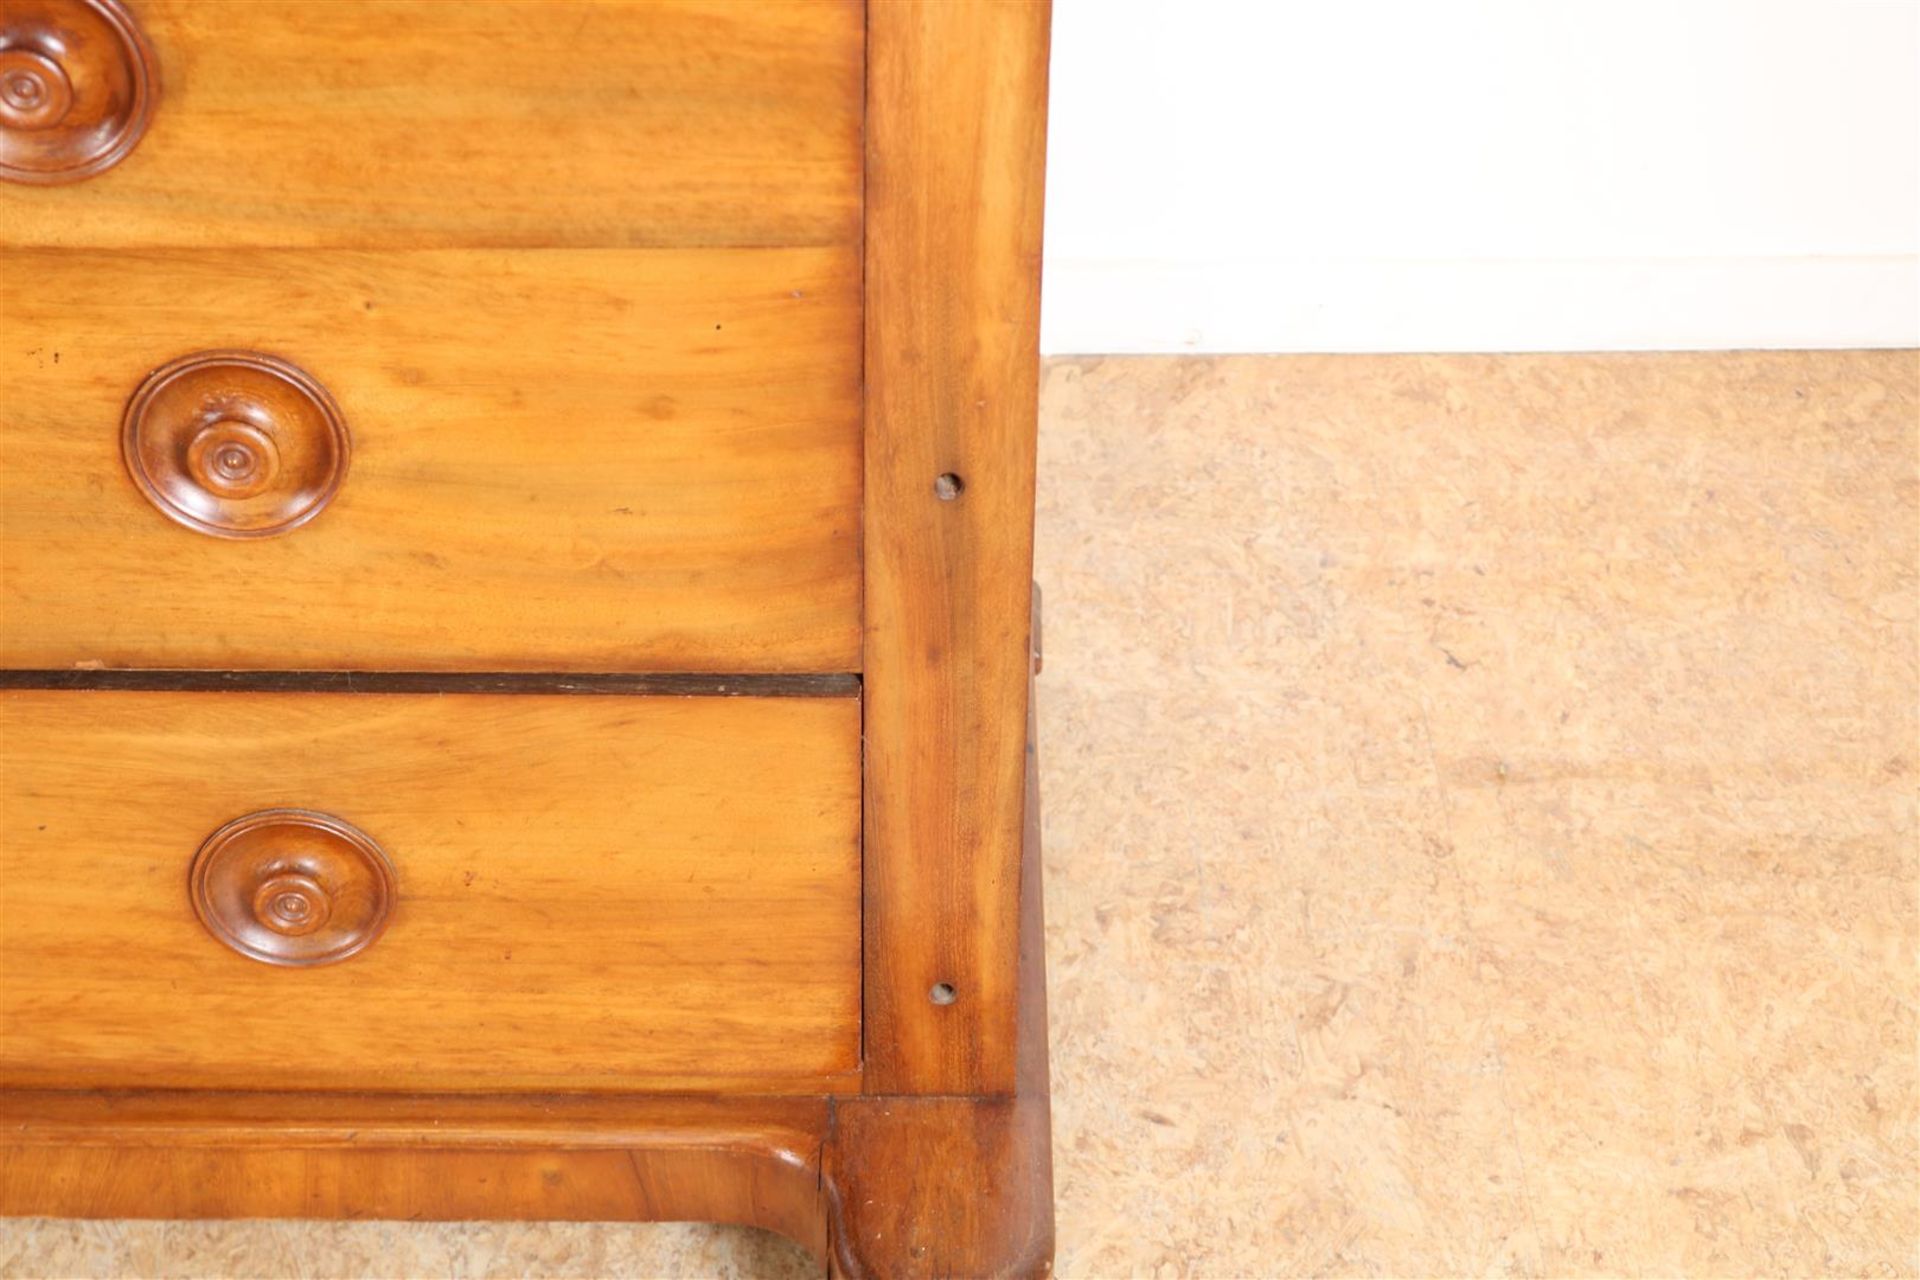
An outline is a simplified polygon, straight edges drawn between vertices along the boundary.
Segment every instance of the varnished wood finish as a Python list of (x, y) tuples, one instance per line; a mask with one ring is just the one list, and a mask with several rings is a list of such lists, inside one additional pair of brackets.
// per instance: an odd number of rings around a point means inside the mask
[(158, 78), (151, 46), (128, 7), (119, 0), (0, 0), (0, 182), (41, 186), (74, 183), (121, 163), (144, 136), (158, 95)]
[[(342, 253), (12, 251), (3, 257), (9, 282), (0, 343), (0, 570), (9, 596), (0, 616), (0, 666), (53, 668), (78, 665), (285, 669), (783, 672), (857, 671), (860, 660), (860, 260), (849, 249)], [(352, 475), (320, 517), (292, 534), (239, 544), (198, 535), (163, 520), (126, 476), (115, 437), (128, 396), (157, 364), (208, 346), (268, 350), (295, 362), (330, 390), (353, 429)]]
[(836, 1099), (825, 1161), (831, 1219), (831, 1271), (840, 1277), (897, 1280), (946, 1277), (1040, 1277), (1051, 1272), (1054, 1234), (1040, 811), (1036, 737), (1030, 709), (1026, 737), (1022, 850), (1018, 872), (1019, 922), (1014, 1094), (985, 1098), (863, 1097)]
[(391, 918), (397, 893), (395, 871), (383, 850), (367, 835), (339, 817), (307, 810), (276, 808), (239, 816), (209, 836), (195, 855), (189, 871), (189, 900), (207, 931), (242, 955), (270, 964), (304, 967), (342, 962), (374, 943)]
[[(136, 0), (168, 88), (145, 142), (98, 182), (0, 190), (0, 347), (0, 1214), (203, 1217), (714, 1219), (783, 1231), (843, 1279), (1045, 1275), (1053, 1245), (1032, 673), (1038, 669), (1038, 593), (1029, 589), (1048, 6), (1041, 0), (351, 0)], [(305, 372), (351, 435), (351, 475), (313, 521), (274, 537), (205, 537), (207, 513), (265, 495), (287, 460), (257, 412), (128, 396), (168, 360), (202, 351), (268, 352)], [(301, 842), (301, 814), (362, 855), (385, 899)], [(331, 964), (282, 964), (339, 919), (361, 931)]]
[(249, 538), (280, 534), (308, 522), (330, 501), (345, 478), (351, 447), (347, 426), (326, 389), (293, 363), (258, 351), (212, 351), (185, 355), (152, 372), (133, 395), (122, 420), (122, 455), (132, 481), (164, 515), (191, 529), (218, 537)]
[[(1014, 1088), (1016, 933), (1025, 728), (1037, 376), (1038, 293), (1048, 20), (1045, 3), (874, 3), (869, 14), (865, 509), (866, 837), (866, 1036), (869, 1084), (889, 1093), (1005, 1094)], [(942, 1006), (928, 998), (935, 984), (950, 984), (957, 998)], [(940, 475), (960, 479), (951, 501), (935, 490)]]
[[(848, 0), (742, 3), (732, 0), (489, 0), (479, 4), (423, 0), (137, 0), (136, 9), (166, 75), (166, 100), (141, 147), (104, 182), (44, 191), (0, 190), (0, 244), (91, 246), (547, 246), (857, 244), (860, 228), (861, 6)], [(10, 9), (73, 0), (5, 0)]]
[[(0, 1084), (32, 1087), (142, 1087), (514, 1090), (827, 1090), (847, 1087), (858, 1067), (858, 705), (855, 699), (703, 699), (12, 692), (0, 696)], [(280, 969), (238, 956), (204, 931), (189, 900), (188, 865), (206, 835), (237, 814), (289, 804), (346, 817), (391, 857), (397, 883), (392, 920), (378, 942), (344, 964)]]
[(1017, 1092), (1000, 1098), (856, 1097), (809, 1099), (326, 1097), (294, 1094), (0, 1093), (0, 1210), (12, 1214), (160, 1217), (487, 1218), (701, 1220), (743, 1223), (778, 1231), (811, 1249), (839, 1277), (1033, 1277), (1048, 1274), (1053, 1244), (1039, 804), (1030, 748), (1020, 901)]
[(698, 1220), (752, 1225), (779, 1232), (825, 1257), (827, 1225), (820, 1185), (820, 1151), (828, 1125), (825, 1099), (743, 1099), (485, 1098), (247, 1093), (64, 1093), (0, 1092), (0, 1210), (12, 1215), (174, 1218), (268, 1217), (369, 1219)]

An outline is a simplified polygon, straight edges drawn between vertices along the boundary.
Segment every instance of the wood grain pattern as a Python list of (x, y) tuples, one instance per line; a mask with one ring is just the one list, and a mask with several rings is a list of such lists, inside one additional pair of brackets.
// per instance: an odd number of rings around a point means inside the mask
[[(60, 189), (0, 193), (0, 260), (20, 290), (0, 326), (0, 668), (0, 840), (0, 1213), (697, 1218), (767, 1225), (804, 1242), (840, 1277), (1043, 1275), (1053, 1249), (1036, 800), (1031, 794), (1031, 522), (1048, 7), (1043, 3), (660, 3), (148, 0), (142, 11), (170, 77), (169, 111), (91, 203)], [(270, 352), (312, 374), (353, 427), (353, 476), (320, 519), (278, 538), (216, 542), (165, 523), (113, 465), (120, 408), (149, 372), (192, 350)], [(188, 862), (236, 815), (295, 809), (338, 816), (391, 863), (391, 914), (377, 943), (327, 966), (270, 968), (208, 938), (189, 893)], [(219, 882), (225, 908), (299, 929), (328, 902), (330, 867), (281, 865), (277, 846)], [(634, 693), (622, 680), (838, 678), (860, 695), (688, 699), (533, 692), (573, 672), (580, 692)], [(182, 689), (47, 688), (60, 668), (99, 684), (126, 667)], [(437, 673), (519, 692), (410, 693)], [(214, 460), (250, 486), (255, 458), (222, 435)], [(369, 673), (389, 673), (378, 696), (313, 687)]]
[(861, 6), (848, 0), (742, 3), (731, 0), (497, 0), (459, 5), (428, 0), (138, 0), (137, 13), (157, 52), (167, 98), (138, 150), (103, 180), (57, 189), (0, 189), (0, 244), (88, 246), (625, 246), (857, 244), (860, 227)]
[(126, 157), (143, 137), (159, 92), (152, 48), (122, 0), (8, 0), (0, 6), (0, 182), (48, 186), (76, 182), (107, 170)]
[[(860, 664), (860, 260), (849, 249), (348, 253), (13, 251), (4, 257), (12, 288), (0, 327), (0, 664), (19, 667), (118, 666), (302, 669), (850, 672)], [(286, 535), (242, 543), (216, 541), (168, 523), (124, 475), (116, 437), (125, 401), (156, 364), (208, 346), (248, 348), (290, 358), (327, 387), (353, 429), (352, 477), (319, 519)]]
[(1018, 872), (1019, 891), (1014, 1094), (983, 1098), (865, 1096), (835, 1099), (824, 1161), (830, 1219), (830, 1269), (844, 1280), (935, 1280), (942, 1277), (1044, 1277), (1051, 1269), (1055, 1249), (1040, 808), (1036, 727), (1030, 709), (1026, 739), (1022, 844)]
[[(874, 4), (869, 16), (866, 346), (865, 668), (867, 678), (866, 917), (868, 1080), (878, 1092), (1007, 1093), (1014, 1087), (1016, 928), (1029, 644), (1039, 272), (1049, 8), (1042, 3)], [(942, 982), (955, 988), (952, 1004), (933, 1004), (928, 991)], [(951, 501), (935, 490), (942, 474), (961, 481)]]
[[(858, 702), (853, 699), (691, 699), (9, 692), (0, 708), (0, 1084), (64, 1088), (139, 1087), (514, 1090), (829, 1090), (846, 1086), (858, 1066)], [(240, 957), (204, 933), (187, 898), (187, 866), (207, 834), (238, 814), (287, 804), (322, 810), (358, 825), (390, 855), (399, 885), (392, 920), (376, 946), (324, 969), (277, 969)]]
[(258, 352), (224, 350), (188, 354), (157, 369), (136, 390), (122, 419), (122, 454), (129, 476), (161, 513), (196, 532), (231, 538), (275, 536), (306, 523), (324, 508), (344, 481), (351, 454), (350, 435), (332, 398), (319, 383), (292, 363)]
[(397, 892), (391, 861), (375, 840), (337, 816), (283, 806), (240, 815), (209, 836), (196, 853), (189, 870), (189, 900), (207, 931), (238, 953), (261, 962), (296, 967), (343, 962), (375, 942), (390, 921)]
[(1029, 740), (1020, 878), (1016, 1093), (1001, 1097), (674, 1098), (389, 1096), (154, 1092), (0, 1092), (0, 1213), (88, 1216), (413, 1218), (692, 1219), (750, 1224), (781, 1232), (810, 1249), (842, 1280), (1045, 1276), (1053, 1251), (1044, 943), (1037, 763)]
[(824, 1257), (827, 1246), (818, 1157), (828, 1124), (825, 1099), (566, 1098), (348, 1097), (274, 1093), (62, 1093), (0, 1092), (0, 1212), (10, 1215), (203, 1218), (234, 1217), (378, 1219), (695, 1220), (752, 1225), (779, 1232)]

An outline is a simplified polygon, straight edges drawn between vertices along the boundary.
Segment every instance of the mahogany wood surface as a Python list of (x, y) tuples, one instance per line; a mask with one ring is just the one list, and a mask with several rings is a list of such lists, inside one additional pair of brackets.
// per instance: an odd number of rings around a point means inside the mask
[(200, 846), (189, 869), (189, 898), (204, 928), (239, 954), (267, 963), (299, 967), (343, 962), (375, 942), (391, 920), (397, 889), (392, 862), (374, 839), (338, 817), (310, 810), (281, 807), (244, 814), (221, 827)]
[(840, 1277), (1033, 1277), (1048, 1274), (1053, 1246), (1038, 775), (1029, 747), (1021, 883), (1016, 1092), (1002, 1097), (673, 1098), (400, 1096), (166, 1092), (0, 1093), (0, 1213), (148, 1217), (508, 1218), (595, 1220), (707, 1220), (761, 1226), (799, 1241)]
[[(1054, 1248), (1050, 1103), (1040, 803), (1034, 718), (1030, 708), (1025, 750), (1024, 813), (1018, 887), (1015, 1089), (1011, 1096), (961, 1098), (864, 1096), (835, 1099), (825, 1173), (831, 1193), (831, 1271), (850, 1278), (1037, 1277), (1050, 1273)], [(1033, 655), (1039, 652), (1037, 612)]]
[[(877, 3), (870, 8), (867, 143), (865, 539), (866, 809), (866, 1039), (869, 1086), (887, 1093), (1004, 1094), (1014, 1089), (1018, 895), (1027, 691), (1038, 362), (1037, 337), (1049, 10), (1045, 3)], [(936, 986), (950, 988), (950, 1003), (930, 999)]]
[[(13, 690), (0, 695), (0, 1084), (71, 1089), (128, 1087), (460, 1090), (822, 1092), (853, 1086), (859, 1069), (858, 708), (857, 699), (93, 693)], [(290, 970), (240, 955), (204, 928), (189, 895), (189, 870), (207, 837), (238, 816), (288, 805), (350, 821), (390, 858), (396, 886), (384, 935), (350, 960)]]
[[(860, 258), (850, 248), (352, 253), (7, 251), (0, 377), (0, 665), (297, 669), (852, 672), (860, 666)], [(302, 526), (239, 543), (187, 529), (158, 513), (121, 461), (122, 413), (151, 370), (185, 353), (237, 347), (288, 359), (325, 387), (351, 431), (352, 463), (330, 504)], [(302, 425), (291, 406), (276, 426), (288, 472), (295, 456), (282, 429)]]
[(469, 1098), (438, 1096), (257, 1093), (64, 1093), (0, 1092), (0, 1211), (13, 1215), (167, 1218), (506, 1219), (606, 1221), (700, 1220), (758, 1226), (776, 1231), (825, 1257), (827, 1222), (821, 1188), (820, 1153), (829, 1126), (826, 1098)]
[[(1039, 594), (1030, 584), (1048, 7), (1042, 0), (131, 0), (160, 86), (144, 141), (86, 182), (0, 190), (0, 1215), (708, 1220), (780, 1230), (841, 1277), (1041, 1276), (1051, 1267), (1053, 1224), (1032, 674), (1039, 668)], [(317, 417), (228, 371), (188, 395), (152, 391), (154, 371), (209, 351), (296, 370), (319, 392)], [(334, 472), (311, 466), (320, 438), (340, 444)], [(0, 0), (35, 10), (109, 0)]]
[(120, 163), (142, 139), (152, 113), (159, 90), (152, 49), (137, 20), (121, 0), (6, 0), (0, 7), (0, 184), (58, 185), (92, 177)]
[(183, 526), (212, 536), (232, 538), (275, 536), (307, 523), (332, 499), (345, 477), (351, 450), (350, 437), (336, 404), (322, 386), (293, 363), (255, 351), (195, 352), (167, 363), (148, 376), (129, 401), (121, 425), (122, 454), (129, 476), (159, 511)]
[[(389, 247), (857, 244), (860, 233), (861, 6), (851, 0), (544, 0), (134, 0), (131, 6), (151, 40), (164, 93), (142, 144), (102, 179), (40, 191), (0, 183), (0, 245)], [(6, 0), (11, 11), (76, 0)]]

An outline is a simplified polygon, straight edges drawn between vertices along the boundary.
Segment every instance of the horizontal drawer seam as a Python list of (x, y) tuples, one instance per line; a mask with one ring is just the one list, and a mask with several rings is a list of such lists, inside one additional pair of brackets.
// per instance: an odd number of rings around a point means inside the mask
[(0, 690), (16, 689), (84, 691), (415, 694), (432, 693), (558, 695), (635, 695), (701, 697), (851, 697), (861, 693), (861, 677), (855, 673), (574, 673), (366, 671), (217, 671), (170, 669), (0, 669)]

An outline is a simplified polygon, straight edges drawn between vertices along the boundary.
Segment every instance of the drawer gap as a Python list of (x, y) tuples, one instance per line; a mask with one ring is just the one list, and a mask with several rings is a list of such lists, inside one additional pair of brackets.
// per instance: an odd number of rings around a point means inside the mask
[(221, 671), (158, 669), (0, 669), (0, 689), (74, 690), (79, 691), (424, 694), (633, 695), (701, 697), (854, 697), (862, 690), (858, 673), (589, 673), (329, 671)]

